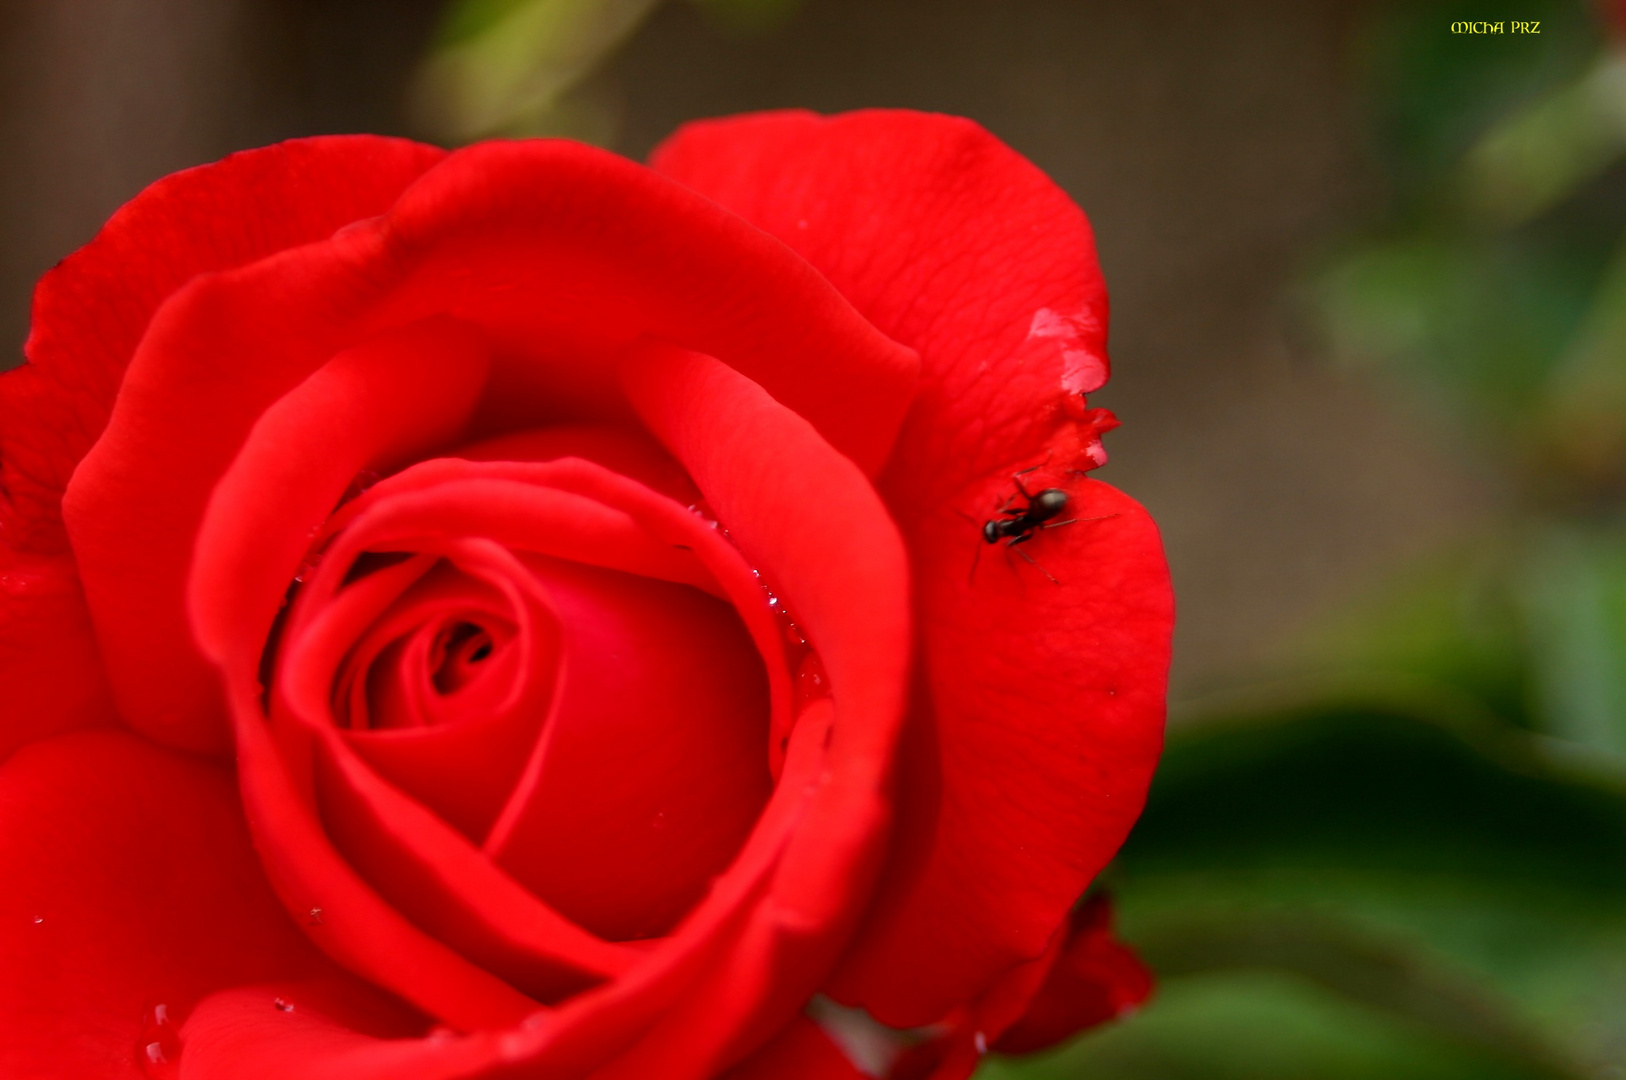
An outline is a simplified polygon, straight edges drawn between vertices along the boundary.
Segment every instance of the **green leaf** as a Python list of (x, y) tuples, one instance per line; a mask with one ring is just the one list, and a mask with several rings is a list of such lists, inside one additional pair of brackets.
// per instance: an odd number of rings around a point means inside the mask
[(1466, 157), (1463, 187), (1470, 208), (1500, 226), (1525, 221), (1548, 210), (1600, 172), (1626, 149), (1626, 57), (1607, 53), (1583, 74), (1549, 91), (1495, 124)]
[(1587, 773), (1553, 757), (1542, 739), (1460, 713), (1431, 718), (1410, 702), (1349, 699), (1177, 729), (1141, 821), (1106, 880), (1118, 903), (1122, 932), (1165, 978), (1164, 998), (1119, 1030), (1087, 1037), (1058, 1056), (992, 1076), (1186, 1077), (1275, 1076), (1583, 1076), (1626, 1050), (1626, 776), (1606, 771)]
[(1242, 971), (1168, 979), (1151, 1005), (1135, 1017), (1048, 1054), (1029, 1059), (993, 1059), (977, 1073), (978, 1080), (1532, 1080), (1556, 1075), (1444, 1040), (1290, 976), (1266, 972)]
[(420, 70), (414, 93), (420, 120), (444, 138), (456, 142), (492, 135), (592, 134), (570, 129), (572, 118), (561, 99), (638, 26), (660, 0), (460, 0), (448, 9), (437, 47)]
[[(1452, 181), (1463, 156), (1502, 116), (1573, 78), (1595, 58), (1601, 43), (1593, 6), (1585, 0), (1524, 0), (1517, 15), (1488, 11), (1481, 0), (1414, 1), (1373, 6), (1359, 39), (1357, 65), (1365, 75), (1367, 102), (1403, 204), (1427, 203), (1458, 191)], [(1449, 32), (1453, 21), (1508, 18), (1541, 21), (1540, 35), (1462, 35)]]

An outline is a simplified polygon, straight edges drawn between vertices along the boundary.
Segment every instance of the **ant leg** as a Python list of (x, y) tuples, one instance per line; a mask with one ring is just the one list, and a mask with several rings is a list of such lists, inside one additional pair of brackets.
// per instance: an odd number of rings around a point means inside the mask
[(1007, 545), (1008, 549), (1014, 551), (1042, 573), (1051, 583), (1059, 586), (1060, 582), (1047, 570), (1022, 548), (1016, 546), (1015, 541)]
[[(974, 557), (967, 577), (968, 588), (974, 584), (974, 577), (980, 561), (980, 556), (983, 544), (979, 542), (974, 549)], [(969, 523), (979, 528), (979, 534), (982, 527), (974, 518), (955, 507), (955, 512)]]
[(1107, 520), (1121, 515), (1117, 513), (1092, 517), (1069, 519), (1064, 521), (1044, 523), (1033, 527), (1037, 529), (1048, 529), (1076, 523)]
[(1032, 503), (1033, 496), (1025, 487), (1019, 478), (1048, 465), (1051, 459), (1052, 453), (1047, 451), (1045, 461), (1012, 474), (1012, 479), (1019, 492)]

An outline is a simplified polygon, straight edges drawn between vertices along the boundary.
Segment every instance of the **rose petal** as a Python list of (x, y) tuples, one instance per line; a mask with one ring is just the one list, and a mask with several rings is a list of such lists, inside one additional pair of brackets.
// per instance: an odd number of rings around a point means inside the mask
[[(278, 725), (298, 721), (317, 734), (343, 730), (342, 743), (397, 787), (429, 807), (478, 846), (483, 841), (517, 781), (551, 701), (558, 633), (538, 591), (499, 578), (508, 571), (527, 572), (507, 551), (472, 550), (467, 542), (443, 550), (456, 562), (443, 561), (425, 578), (424, 569), (436, 556), (423, 554), (353, 581), (309, 618), (304, 594), (279, 652), (272, 711)], [(439, 692), (427, 670), (406, 671), (410, 659), (389, 643), (421, 624), (425, 611), (451, 603), (465, 616), (496, 628), (500, 647), (483, 665), (480, 680), (452, 695)], [(500, 580), (488, 583), (471, 579), (482, 572)]]
[(598, 464), (611, 472), (628, 477), (686, 506), (696, 503), (701, 497), (684, 470), (647, 433), (637, 428), (603, 424), (568, 423), (510, 433), (457, 449), (450, 455), (474, 461), (542, 462), (574, 457)]
[(23, 747), (0, 770), (0, 952), (0, 1074), (11, 1076), (137, 1077), (144, 1012), (164, 1003), (178, 1023), (197, 999), (221, 987), (276, 978), (302, 978), (332, 970), (303, 940), (268, 889), (245, 828), (230, 773), (222, 767), (159, 749), (123, 732), (80, 732)]
[(1111, 907), (1106, 895), (1097, 895), (1074, 909), (1065, 925), (1056, 931), (1041, 957), (1006, 971), (975, 1001), (954, 1011), (935, 1037), (908, 1050), (888, 1074), (889, 1080), (962, 1080), (971, 1075), (990, 1048), (1014, 1055), (1041, 1050), (1088, 1028), (1113, 1020), (1144, 1002), (1152, 990), (1152, 976), (1132, 952), (1111, 935)]
[(443, 821), (380, 780), (330, 741), (318, 760), (317, 786), (327, 832), (351, 868), (363, 875), (395, 908), (436, 939), (542, 1001), (561, 996), (630, 969), (638, 954), (599, 939), (528, 892)]
[(923, 625), (925, 684), (932, 688), (929, 709), (920, 702), (906, 732), (898, 860), (837, 989), (842, 999), (864, 1002), (884, 1023), (915, 1026), (968, 998), (995, 973), (1038, 954), (1079, 893), (1116, 851), (1139, 814), (1161, 744), (1172, 600), (1156, 527), (1137, 504), (1107, 485), (1084, 480), (1071, 485), (1070, 510), (1082, 518), (1025, 546), (1061, 583), (1055, 585), (997, 547), (984, 556), (974, 583), (962, 576), (980, 541), (950, 509), (914, 535)]
[(1116, 939), (1112, 932), (1112, 908), (1105, 896), (1096, 896), (1075, 910), (1069, 921), (1066, 938), (1058, 956), (1018, 1018), (998, 1037), (995, 1047), (1004, 1053), (1029, 1053), (1045, 1049), (1085, 1029), (1122, 1017), (1142, 1005), (1153, 994), (1153, 975), (1131, 948)]
[(426, 1038), (406, 1038), (373, 994), (352, 986), (337, 986), (330, 982), (281, 983), (233, 988), (208, 997), (194, 1010), (181, 1031), (185, 1080), (451, 1080), (484, 1076), (500, 1060), (499, 1037), (487, 1035), (459, 1039), (448, 1032)]
[[(1106, 301), (1088, 225), (1076, 206), (1037, 169), (969, 120), (878, 110), (825, 119), (805, 113), (775, 113), (689, 125), (655, 153), (655, 165), (781, 238), (819, 267), (879, 328), (921, 353), (923, 382), (882, 483), (912, 553), (926, 678), (906, 735), (900, 833), (873, 918), (834, 987), (837, 995), (899, 1028), (932, 1023), (1014, 964), (1035, 957), (1087, 883), (1116, 849), (1139, 810), (1160, 743), (1173, 602), (1156, 530), (1139, 506), (1103, 485), (1077, 482), (1069, 470), (1093, 467), (1104, 418), (1084, 409), (1080, 394), (1105, 380)], [(1009, 474), (1035, 464), (1049, 469), (1030, 477), (1030, 490), (1059, 485), (1070, 493), (1069, 517), (1114, 516), (1041, 533), (1022, 549), (1045, 569), (1039, 571), (1000, 548), (982, 553), (980, 528), (1016, 490)]]
[(754, 375), (821, 426), (842, 450), (874, 469), (885, 458), (914, 385), (916, 357), (869, 326), (820, 276), (781, 244), (650, 170), (579, 144), (537, 141), (482, 144), (457, 152), (410, 189), (388, 215), (231, 272), (200, 277), (173, 295), (153, 320), (125, 379), (106, 431), (74, 475), (65, 510), (122, 711), (138, 729), (187, 745), (217, 746), (203, 661), (187, 646), (183, 613), (175, 601), (207, 494), (262, 411), (335, 353), (388, 329), (446, 313), (478, 328), (493, 345), (495, 366), (481, 425), (488, 434), (568, 416), (580, 420), (624, 415), (611, 360), (622, 347), (648, 331), (703, 347)]
[(0, 493), (0, 542), (17, 550), (60, 551), (65, 547), (58, 506), (71, 473), (103, 429), (127, 365), (154, 311), (170, 294), (194, 276), (242, 265), (277, 251), (324, 238), (353, 221), (384, 212), (406, 185), (445, 155), (439, 148), (378, 136), (332, 136), (297, 140), (234, 154), (217, 163), (179, 172), (155, 182), (118, 211), (91, 242), (47, 272), (35, 290), (26, 365), (0, 375)]

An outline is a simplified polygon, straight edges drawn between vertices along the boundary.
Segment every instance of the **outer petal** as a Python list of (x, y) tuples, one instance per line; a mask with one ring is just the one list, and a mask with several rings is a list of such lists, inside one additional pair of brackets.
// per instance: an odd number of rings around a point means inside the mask
[(217, 163), (179, 172), (157, 181), (118, 211), (91, 242), (53, 268), (36, 287), (26, 364), (0, 377), (0, 542), (16, 549), (55, 551), (63, 547), (58, 505), (71, 473), (103, 429), (127, 365), (155, 310), (169, 295), (196, 275), (235, 267), (283, 249), (326, 237), (350, 222), (383, 212), (411, 180), (445, 155), (439, 148), (376, 136), (341, 136), (304, 139), (235, 154)]
[(876, 331), (815, 271), (776, 241), (647, 169), (575, 143), (487, 143), (458, 152), (412, 187), (386, 216), (233, 272), (199, 278), (164, 304), (132, 363), (107, 430), (73, 478), (66, 512), (93, 612), (114, 596), (122, 619), (97, 624), (122, 713), (137, 729), (184, 746), (217, 746), (218, 687), (188, 635), (179, 599), (192, 537), (209, 493), (261, 411), (335, 353), (382, 331), (445, 313), (480, 331), (494, 346), (493, 380), (477, 435), (559, 420), (625, 415), (611, 360), (629, 343), (648, 332), (720, 355), (817, 423), (838, 448), (874, 468), (884, 460), (914, 385), (916, 356)]
[(141, 1077), (137, 1059), (145, 1012), (163, 1003), (178, 1024), (198, 998), (219, 988), (265, 979), (309, 977), (330, 970), (283, 913), (267, 886), (245, 830), (229, 770), (162, 750), (121, 732), (85, 732), (33, 744), (0, 768), (0, 951), (0, 1076), (46, 1078)]
[[(900, 1028), (934, 1022), (1012, 964), (1037, 956), (1087, 883), (1117, 848), (1138, 813), (1159, 747), (1173, 603), (1156, 529), (1140, 508), (1105, 485), (1078, 482), (1071, 471), (1098, 465), (1101, 417), (1085, 409), (1081, 395), (1105, 381), (1106, 299), (1087, 222), (1076, 206), (1034, 167), (970, 121), (913, 113), (863, 112), (827, 119), (804, 113), (781, 113), (691, 124), (655, 153), (654, 165), (780, 237), (820, 269), (878, 328), (921, 353), (922, 382), (882, 485), (911, 551), (925, 676), (906, 735), (900, 837), (873, 918), (833, 989)], [(967, 578), (981, 547), (979, 526), (1016, 492), (1010, 473), (1038, 464), (1035, 487), (1061, 486), (1071, 493), (1070, 515), (1102, 518), (1043, 533), (1025, 548), (1061, 585), (1006, 553), (985, 555), (974, 581)]]
[(1142, 1005), (1153, 993), (1153, 976), (1133, 950), (1113, 937), (1111, 904), (1105, 896), (1096, 896), (1074, 911), (1061, 951), (1020, 1017), (1000, 1035), (994, 1046), (1005, 1053), (1029, 1053), (1047, 1048), (1083, 1030), (1123, 1016)]
[(888, 474), (907, 473), (906, 512), (960, 495), (965, 487), (1044, 447), (1054, 427), (1076, 422), (1070, 403), (1106, 382), (1106, 293), (1087, 220), (1077, 206), (1039, 170), (970, 120), (901, 111), (866, 111), (825, 118), (804, 112), (770, 113), (689, 124), (653, 153), (652, 165), (778, 237), (818, 268), (877, 328), (921, 352), (922, 382)]

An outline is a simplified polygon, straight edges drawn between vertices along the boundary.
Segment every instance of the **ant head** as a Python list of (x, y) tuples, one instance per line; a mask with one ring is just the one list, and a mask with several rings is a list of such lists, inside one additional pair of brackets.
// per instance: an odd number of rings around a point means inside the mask
[(1068, 495), (1063, 490), (1056, 488), (1049, 488), (1036, 493), (1031, 502), (1032, 508), (1047, 516), (1052, 516), (1064, 509), (1068, 502)]
[(982, 532), (983, 537), (986, 543), (993, 544), (997, 542), (1001, 537), (1000, 522), (993, 520), (989, 520), (983, 525)]

